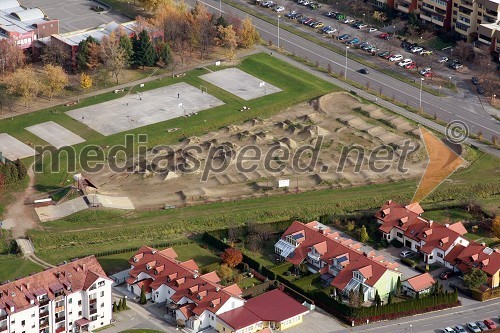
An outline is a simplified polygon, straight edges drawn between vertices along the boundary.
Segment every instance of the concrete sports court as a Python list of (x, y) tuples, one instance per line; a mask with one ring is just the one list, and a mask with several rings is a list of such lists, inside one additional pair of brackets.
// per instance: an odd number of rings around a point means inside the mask
[(138, 93), (130, 94), (118, 99), (66, 112), (69, 116), (85, 124), (96, 131), (106, 136), (161, 122), (215, 107), (225, 104), (215, 97), (207, 93), (202, 92), (199, 87), (194, 87), (186, 83), (182, 82), (176, 84), (156, 89)]
[(58, 149), (67, 146), (71, 146), (80, 143), (85, 142), (85, 140), (79, 136), (70, 131), (58, 124), (52, 121), (43, 123), (32, 126), (26, 127), (26, 130), (34, 134)]
[(34, 149), (6, 133), (0, 133), (0, 152), (2, 152), (3, 156), (12, 161), (14, 161), (19, 158), (20, 159), (36, 155), (37, 154)]
[(65, 33), (85, 29), (94, 28), (112, 21), (119, 23), (127, 22), (133, 20), (115, 11), (104, 13), (98, 13), (92, 10), (91, 7), (102, 5), (97, 2), (86, 0), (20, 0), (20, 4), (29, 8), (37, 7), (41, 9), (52, 19), (58, 19), (60, 33)]
[(276, 93), (282, 90), (249, 74), (236, 68), (229, 68), (200, 76), (204, 80), (217, 86), (245, 100), (250, 100), (267, 95)]

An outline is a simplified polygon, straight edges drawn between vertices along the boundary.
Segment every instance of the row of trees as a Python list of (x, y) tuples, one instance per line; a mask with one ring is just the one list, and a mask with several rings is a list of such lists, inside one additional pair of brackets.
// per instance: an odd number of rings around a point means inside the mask
[(23, 163), (19, 159), (14, 162), (7, 161), (6, 163), (0, 163), (0, 191), (2, 191), (6, 186), (14, 184), (20, 181), (25, 179), (27, 175), (27, 170)]

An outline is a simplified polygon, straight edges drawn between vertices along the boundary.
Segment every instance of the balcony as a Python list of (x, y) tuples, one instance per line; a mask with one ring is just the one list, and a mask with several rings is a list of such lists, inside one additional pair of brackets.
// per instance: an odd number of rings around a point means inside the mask
[(64, 295), (59, 295), (61, 296), (57, 296), (55, 299), (56, 303), (58, 301), (60, 301), (64, 299)]
[(421, 12), (420, 14), (420, 18), (426, 21), (432, 22), (432, 18), (429, 16)]
[(0, 326), (0, 332), (6, 331), (7, 330), (7, 326), (6, 325), (4, 326)]
[(40, 323), (39, 328), (41, 330), (49, 327), (49, 322), (47, 321), (43, 323)]
[(42, 310), (39, 314), (40, 319), (41, 318), (45, 317), (49, 315), (49, 310), (47, 309), (43, 311)]
[(471, 2), (462, 0), (461, 2), (460, 0), (460, 4), (464, 6), (469, 7), (472, 9), (473, 5), (473, 3)]
[(64, 311), (64, 306), (59, 306), (61, 307), (56, 307), (55, 309), (55, 313), (61, 312)]
[(402, 12), (405, 13), (409, 13), (410, 11), (408, 7), (402, 6), (398, 4), (396, 7), (397, 10)]
[(57, 328), (55, 332), (56, 333), (61, 333), (65, 331), (65, 327), (63, 326), (64, 327)]
[(57, 323), (61, 322), (65, 320), (65, 317), (63, 316), (61, 317), (59, 317), (55, 319), (56, 324)]
[(40, 299), (39, 302), (39, 306), (43, 306), (47, 305), (50, 301), (47, 297), (46, 299)]
[(0, 315), (0, 321), (6, 320), (7, 319), (7, 315), (6, 314), (4, 315)]
[(96, 303), (97, 299), (95, 298), (93, 299), (89, 299), (89, 304), (93, 304)]
[(320, 255), (318, 254), (314, 254), (311, 252), (309, 252), (308, 255), (309, 258), (314, 261), (319, 261), (320, 259)]
[(90, 312), (90, 315), (96, 314), (97, 313), (97, 309), (90, 309), (89, 314)]

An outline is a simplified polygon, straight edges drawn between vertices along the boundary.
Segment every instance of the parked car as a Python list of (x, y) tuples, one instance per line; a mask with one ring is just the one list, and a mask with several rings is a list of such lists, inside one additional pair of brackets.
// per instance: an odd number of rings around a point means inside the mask
[(344, 20), (345, 25), (346, 24), (350, 24), (355, 22), (355, 20), (347, 18)]
[(367, 27), (367, 25), (363, 23), (359, 24), (357, 27), (358, 29), (362, 29)]
[(379, 57), (384, 58), (389, 55), (390, 55), (390, 52), (388, 51), (384, 51), (382, 52), (381, 52), (377, 54)]
[(382, 39), (384, 39), (390, 35), (387, 33), (381, 33), (378, 37)]
[(325, 14), (328, 18), (329, 17), (335, 18), (337, 13), (332, 11), (328, 11), (330, 12), (326, 12)]
[(344, 34), (338, 37), (340, 38), (337, 39), (342, 40), (346, 40), (350, 38), (350, 35), (348, 34)]
[(313, 24), (313, 28), (317, 28), (318, 29), (324, 27), (324, 24), (321, 22), (317, 22), (314, 26)]
[(401, 43), (401, 47), (405, 48), (406, 49), (410, 47), (411, 45), (412, 44), (406, 41), (404, 41)]
[(285, 7), (283, 6), (276, 6), (274, 9), (275, 12), (283, 12), (285, 9)]
[(441, 279), (442, 280), (446, 280), (453, 276), (454, 276), (454, 272), (451, 270), (447, 270), (443, 272), (439, 275), (440, 280)]
[(480, 331), (484, 331), (488, 330), (488, 328), (483, 321), (478, 321), (477, 323), (476, 321), (476, 325), (482, 330)]
[(456, 333), (454, 329), (450, 327), (447, 327), (443, 329), (442, 332), (445, 333)]
[(416, 253), (410, 250), (404, 250), (400, 253), (400, 257), (403, 258), (408, 258), (412, 257), (416, 255)]
[(433, 77), (434, 76), (434, 72), (430, 71), (426, 73), (422, 76), (427, 77)]
[(404, 66), (405, 69), (411, 69), (416, 68), (416, 63), (414, 62), (412, 62)]
[(431, 55), (433, 52), (433, 51), (428, 50), (424, 50), (420, 52), (420, 55), (425, 56)]
[(355, 38), (347, 42), (347, 44), (352, 45), (359, 43), (359, 39), (357, 38)]
[(378, 29), (373, 27), (369, 28), (368, 32), (369, 30), (369, 33), (372, 33), (378, 31)]
[(411, 47), (410, 52), (415, 53), (417, 53), (418, 51), (418, 53), (424, 50), (422, 47), (418, 46), (412, 48)]
[(477, 326), (475, 322), (470, 322), (466, 324), (467, 328), (472, 332), (477, 333), (477, 332), (481, 332), (481, 329)]
[(297, 13), (296, 11), (292, 11), (284, 15), (286, 18), (294, 18)]
[(448, 60), (448, 57), (442, 56), (438, 61), (439, 63), (443, 63), (448, 62), (449, 58)]
[(337, 14), (335, 18), (338, 20), (344, 20), (346, 17), (344, 14), (340, 13), (338, 14)]
[(475, 85), (479, 85), (480, 83), (478, 78), (476, 77), (472, 77), (472, 83)]
[(397, 55), (392, 55), (389, 59), (389, 61), (393, 62), (398, 61), (403, 59), (403, 56), (399, 54), (395, 54)]
[(404, 67), (409, 64), (413, 62), (411, 59), (405, 59), (403, 60), (397, 64), (399, 65), (397, 66)]
[(488, 328), (489, 329), (496, 329), (497, 327), (495, 323), (490, 319), (486, 319), (485, 318), (484, 323)]
[(463, 66), (460, 61), (456, 60), (453, 60), (449, 65), (449, 67), (456, 70), (462, 68)]
[(467, 332), (464, 328), (464, 327), (460, 325), (456, 325), (455, 328), (454, 328), (457, 333), (467, 333)]
[(365, 68), (363, 68), (359, 70), (359, 73), (364, 74), (365, 74), (365, 75), (370, 73), (371, 72), (367, 69)]
[(298, 22), (302, 24), (303, 24), (308, 20), (311, 18), (304, 17), (298, 20)]
[(477, 93), (481, 95), (485, 93), (484, 89), (479, 85), (477, 87)]
[(331, 28), (329, 29), (327, 29), (326, 33), (328, 34), (332, 34), (337, 32), (337, 29), (329, 27)]
[(431, 72), (432, 70), (432, 69), (428, 67), (429, 68), (425, 68), (419, 71), (419, 72), (421, 75), (425, 75), (427, 72)]

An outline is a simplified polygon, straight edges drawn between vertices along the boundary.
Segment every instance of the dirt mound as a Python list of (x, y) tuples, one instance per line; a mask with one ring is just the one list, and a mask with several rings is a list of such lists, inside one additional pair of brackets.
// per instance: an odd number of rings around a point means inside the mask
[(315, 112), (315, 113), (305, 115), (297, 117), (298, 120), (304, 123), (308, 123), (315, 124), (323, 120), (323, 117), (319, 114)]
[(288, 137), (284, 137), (284, 138), (277, 140), (273, 145), (285, 146), (290, 149), (294, 149), (297, 148), (297, 144), (296, 141)]
[(257, 117), (257, 118), (250, 119), (244, 122), (244, 125), (253, 126), (259, 125), (264, 123), (264, 120), (261, 118)]
[(298, 133), (299, 138), (304, 141), (306, 140), (310, 140), (318, 137), (319, 136), (325, 136), (331, 133), (327, 130), (319, 126), (315, 125), (308, 125), (310, 126), (306, 126), (303, 130)]
[(231, 125), (226, 126), (221, 129), (221, 132), (224, 133), (236, 132), (239, 131), (239, 127), (235, 125), (231, 124)]
[(363, 106), (363, 104), (359, 102), (360, 101), (348, 93), (342, 92), (336, 92), (321, 97), (318, 102), (320, 110), (328, 114), (337, 115), (350, 112), (350, 109)]

